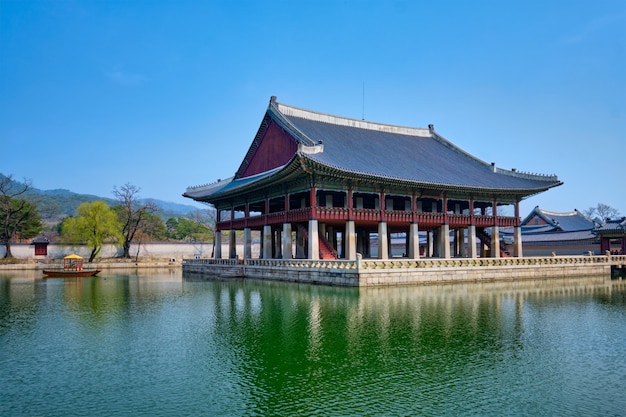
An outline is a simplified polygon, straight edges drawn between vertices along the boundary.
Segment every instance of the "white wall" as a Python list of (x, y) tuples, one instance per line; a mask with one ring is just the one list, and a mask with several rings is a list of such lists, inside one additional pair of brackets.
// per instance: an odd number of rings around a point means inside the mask
[[(206, 258), (211, 257), (213, 250), (213, 244), (205, 242), (193, 243), (184, 243), (157, 242), (151, 243), (132, 244), (130, 250), (131, 257), (150, 258), (188, 258), (199, 257)], [(74, 253), (87, 258), (90, 256), (91, 248), (84, 245), (68, 245), (48, 244), (48, 256), (34, 256), (34, 245), (26, 244), (11, 244), (11, 252), (15, 258), (26, 259), (32, 258), (43, 259), (60, 259), (67, 255)], [(104, 245), (99, 255), (100, 258), (109, 258), (120, 257), (123, 252), (121, 246), (113, 245)], [(4, 257), (6, 253), (6, 249), (4, 245), (0, 245), (0, 258)]]

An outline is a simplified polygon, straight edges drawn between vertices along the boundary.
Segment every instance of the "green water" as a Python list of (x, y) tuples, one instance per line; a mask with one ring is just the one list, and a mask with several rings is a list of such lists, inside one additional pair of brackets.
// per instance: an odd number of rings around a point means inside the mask
[(443, 415), (596, 416), (626, 415), (626, 283), (598, 278), (509, 283), (358, 289), (275, 283), (232, 281), (197, 282), (183, 279), (179, 271), (157, 270), (146, 272), (106, 272), (97, 278), (39, 280), (37, 273), (0, 273), (0, 416), (306, 416)]

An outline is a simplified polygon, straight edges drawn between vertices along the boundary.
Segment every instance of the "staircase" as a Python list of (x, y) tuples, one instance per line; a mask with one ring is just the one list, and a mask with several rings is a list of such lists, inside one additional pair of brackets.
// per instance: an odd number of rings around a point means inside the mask
[[(322, 236), (319, 236), (319, 258), (323, 260), (334, 260), (338, 259), (338, 254), (337, 252), (326, 238)], [(308, 229), (302, 224), (298, 223), (297, 227), (299, 231), (304, 237), (308, 242)]]
[[(491, 236), (482, 228), (476, 228), (476, 235), (481, 241), (483, 243), (488, 247), (491, 252), (492, 248), (491, 241)], [(500, 257), (510, 257), (510, 255), (507, 247), (501, 240), (500, 245)]]

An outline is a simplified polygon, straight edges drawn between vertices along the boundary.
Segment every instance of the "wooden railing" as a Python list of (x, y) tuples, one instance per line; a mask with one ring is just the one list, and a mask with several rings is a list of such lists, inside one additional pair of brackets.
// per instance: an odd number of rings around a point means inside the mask
[[(281, 211), (260, 215), (218, 222), (219, 230), (235, 229), (240, 230), (247, 226), (257, 228), (267, 224), (280, 224), (284, 222), (306, 222), (311, 218), (316, 218), (320, 221), (347, 221), (350, 216), (349, 208), (339, 207), (308, 207), (286, 211)], [(411, 223), (414, 218), (413, 212), (401, 210), (388, 210), (383, 213), (376, 209), (352, 209), (352, 218), (357, 222), (379, 222), (384, 217), (388, 223), (395, 224)], [(444, 224), (446, 219), (451, 228), (471, 225), (471, 216), (467, 214), (447, 214), (439, 212), (420, 212), (414, 214), (417, 222), (427, 227), (436, 227)], [(516, 217), (476, 215), (473, 223), (478, 227), (491, 227), (497, 224), (499, 227), (516, 226), (518, 222)]]

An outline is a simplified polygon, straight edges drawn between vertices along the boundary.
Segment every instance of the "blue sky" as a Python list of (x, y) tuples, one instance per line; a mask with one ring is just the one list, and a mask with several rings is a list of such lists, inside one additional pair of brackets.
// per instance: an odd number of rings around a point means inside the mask
[(626, 213), (626, 26), (625, 1), (382, 1), (102, 1), (0, 0), (0, 172), (31, 180), (38, 189), (63, 188), (112, 198), (112, 187), (130, 183), (141, 188), (141, 196), (192, 204), (181, 196), (187, 186), (205, 184), (234, 174), (254, 137), (272, 94), (285, 104), (333, 114), (385, 123), (421, 127), (433, 124), (441, 135), (484, 161), (528, 172), (558, 175), (565, 185), (523, 201), (522, 218), (536, 205), (554, 211), (582, 210), (602, 202)]

